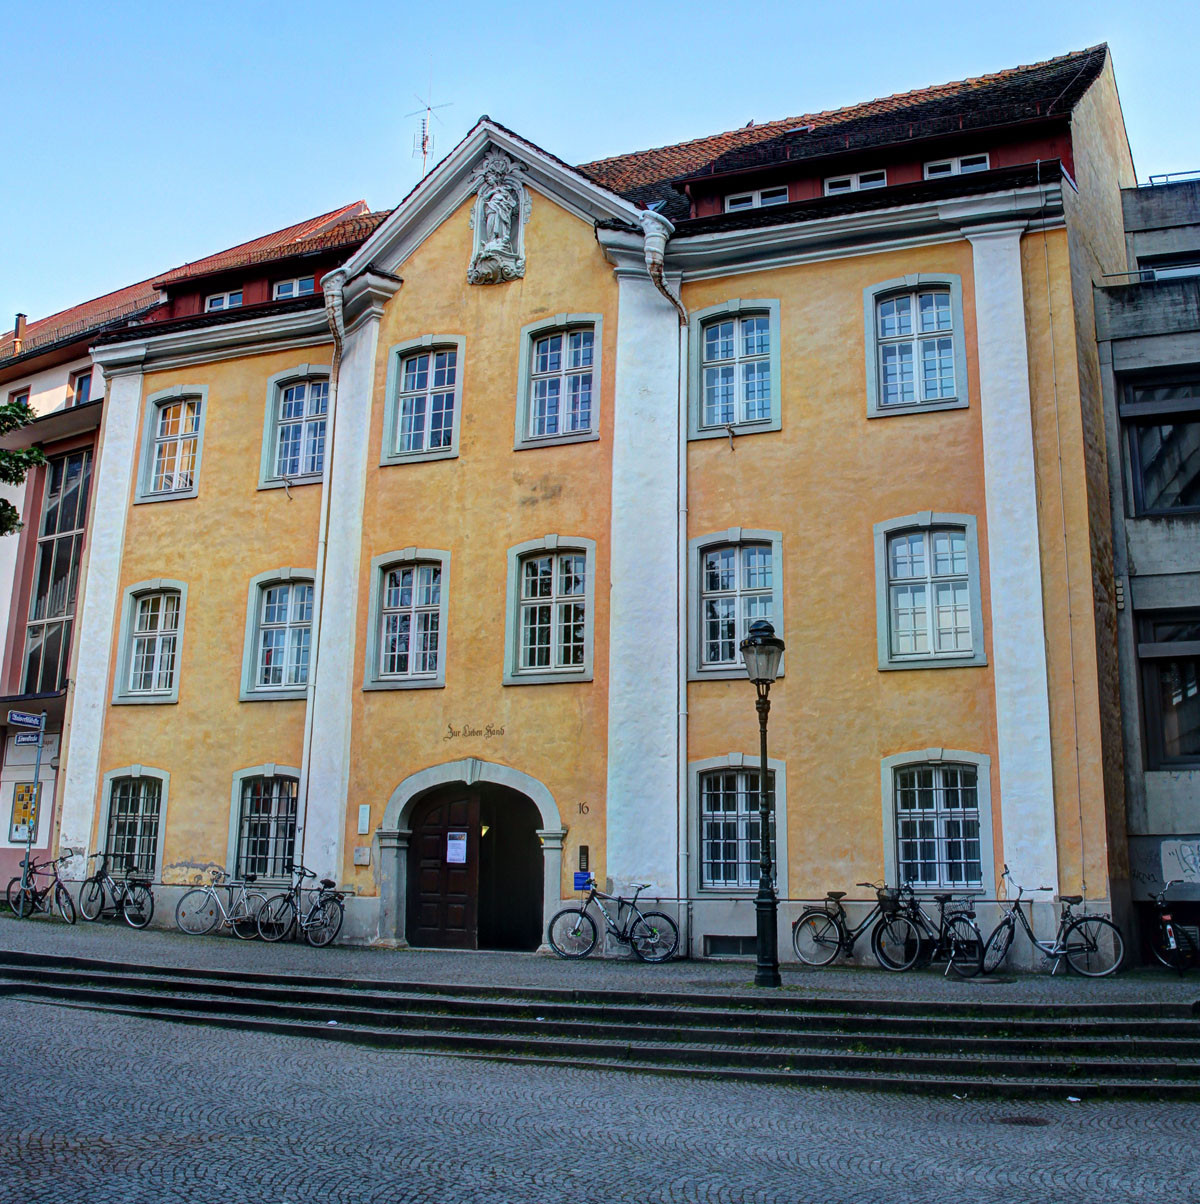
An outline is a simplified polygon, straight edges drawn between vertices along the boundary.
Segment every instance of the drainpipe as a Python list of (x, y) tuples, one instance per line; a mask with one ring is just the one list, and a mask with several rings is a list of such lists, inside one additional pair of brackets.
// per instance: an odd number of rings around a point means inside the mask
[(335, 439), (339, 373), (344, 344), (343, 293), (346, 277), (341, 268), (326, 274), (322, 281), (326, 315), (334, 345), (327, 409), (326, 436), (315, 570), (311, 648), (306, 700), (301, 773), (298, 791), (297, 842), (297, 860), (303, 863), (304, 845), (307, 829), (307, 808), (316, 689), (319, 662), (321, 626)]
[(679, 316), (676, 472), (677, 486), (677, 647), (680, 651), (677, 690), (677, 870), (679, 895), (684, 904), (680, 914), (685, 954), (690, 957), (692, 953), (693, 904), (690, 892), (690, 848), (687, 749), (688, 727), (687, 691), (687, 609), (688, 605), (687, 522), (687, 396), (689, 337), (689, 315), (681, 300), (667, 285), (664, 275), (666, 243), (675, 229), (668, 219), (651, 210), (641, 214), (644, 238), (644, 254), (647, 271), (656, 288), (672, 305)]

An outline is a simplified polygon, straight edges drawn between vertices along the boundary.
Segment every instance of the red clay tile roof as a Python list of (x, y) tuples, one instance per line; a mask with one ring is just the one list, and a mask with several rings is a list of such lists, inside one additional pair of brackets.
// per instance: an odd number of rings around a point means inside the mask
[(201, 276), (205, 276), (251, 264), (289, 256), (296, 253), (298, 244), (322, 235), (346, 219), (368, 214), (369, 210), (364, 199), (353, 203), (187, 264), (157, 278), (156, 283), (166, 286)]
[[(670, 183), (710, 168), (725, 171), (753, 165), (754, 155), (742, 163), (738, 154), (792, 133), (789, 157), (799, 158), (949, 131), (927, 128), (931, 118), (954, 124), (955, 115), (972, 115), (971, 125), (990, 124), (989, 115), (1015, 121), (1014, 106), (1026, 117), (1046, 116), (1049, 108), (1065, 117), (1074, 103), (1100, 72), (1108, 55), (1106, 44), (1038, 63), (898, 94), (839, 109), (776, 120), (681, 143), (582, 164), (578, 169), (597, 183), (635, 202), (665, 201), (670, 216), (677, 216), (681, 201)], [(806, 138), (806, 150), (795, 154), (795, 143)], [(806, 136), (795, 132), (804, 126), (815, 127)], [(920, 128), (908, 128), (914, 120)]]

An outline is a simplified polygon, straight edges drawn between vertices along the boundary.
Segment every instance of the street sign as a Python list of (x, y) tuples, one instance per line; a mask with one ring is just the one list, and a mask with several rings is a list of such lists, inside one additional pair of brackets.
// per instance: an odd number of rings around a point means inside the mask
[(35, 746), (40, 744), (42, 738), (42, 734), (39, 730), (38, 732), (18, 732), (15, 737), (15, 746)]
[(10, 826), (10, 841), (14, 843), (25, 842), (30, 843), (37, 826), (40, 797), (40, 784), (30, 783), (15, 783)]
[(7, 721), (8, 725), (39, 729), (42, 727), (42, 716), (15, 710), (9, 710)]

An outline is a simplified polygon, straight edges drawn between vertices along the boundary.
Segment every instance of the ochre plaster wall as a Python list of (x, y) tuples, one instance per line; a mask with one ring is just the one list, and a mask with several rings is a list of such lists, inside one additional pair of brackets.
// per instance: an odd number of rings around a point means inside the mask
[[(331, 363), (332, 346), (311, 346), (146, 375), (142, 398), (175, 385), (207, 385), (208, 396), (197, 498), (130, 505), (121, 573), (121, 588), (149, 578), (175, 578), (188, 584), (179, 663), (179, 702), (174, 705), (109, 705), (103, 738), (101, 773), (134, 763), (170, 772), (162, 877), (165, 882), (188, 881), (210, 865), (226, 865), (232, 773), (264, 762), (299, 766), (302, 752), (304, 701), (239, 702), (248, 585), (255, 574), (280, 567), (315, 568), (320, 484), (265, 490), (257, 489), (269, 376), (304, 363)], [(120, 616), (118, 612), (110, 664), (110, 696), (116, 664)], [(96, 817), (100, 823), (102, 786), (98, 786)], [(106, 838), (96, 832), (93, 847)]]
[[(372, 832), (380, 826), (389, 796), (400, 782), (421, 769), (470, 756), (510, 766), (543, 782), (555, 797), (568, 834), (562, 863), (568, 884), (579, 844), (590, 845), (593, 872), (603, 881), (607, 731), (608, 626), (611, 457), (618, 288), (590, 227), (536, 191), (525, 235), (527, 270), (524, 279), (500, 285), (468, 286), (465, 271), (471, 255), (470, 202), (463, 205), (399, 269), (404, 281), (381, 321), (365, 499), (357, 629), (352, 766), (347, 813), (345, 880), (363, 894), (377, 893), (372, 870), (352, 866), (352, 848), (371, 839), (357, 834), (357, 806), (370, 804)], [(596, 541), (593, 682), (505, 687), (502, 683), (508, 547), (551, 533)], [(445, 689), (362, 691), (369, 617), (369, 568), (372, 557), (412, 546), (450, 550)], [(513, 451), (521, 327), (563, 312), (602, 314), (600, 441)], [(454, 460), (380, 467), (388, 348), (426, 334), (463, 335), (460, 455)], [(489, 723), (504, 735), (465, 735), (468, 728), (485, 733)]]

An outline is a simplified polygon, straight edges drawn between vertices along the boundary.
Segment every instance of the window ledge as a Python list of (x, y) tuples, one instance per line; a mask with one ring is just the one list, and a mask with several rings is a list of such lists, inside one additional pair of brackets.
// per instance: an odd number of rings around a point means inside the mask
[(781, 428), (781, 420), (776, 418), (750, 423), (732, 423), (727, 426), (699, 428), (688, 433), (688, 441), (697, 441), (711, 439), (729, 438), (731, 434), (736, 438), (761, 433), (778, 432)]
[(545, 436), (531, 436), (517, 440), (514, 444), (514, 451), (529, 450), (544, 447), (595, 441), (600, 439), (599, 431), (586, 431), (584, 432), (572, 432), (565, 434)]
[(869, 409), (867, 417), (870, 419), (883, 418), (900, 415), (908, 415), (939, 411), (969, 408), (969, 401), (965, 399), (942, 399), (935, 402), (917, 403), (905, 405), (876, 406)]
[(191, 489), (174, 491), (167, 493), (138, 493), (133, 500), (134, 505), (192, 499), (198, 497), (198, 487), (194, 485)]
[[(744, 665), (737, 666), (690, 669), (688, 676), (689, 682), (732, 680), (748, 681), (747, 672)], [(781, 667), (777, 675), (780, 680), (786, 675)]]
[(157, 695), (139, 695), (123, 694), (112, 697), (112, 705), (178, 705), (178, 698), (169, 694)]
[(265, 490), (289, 488), (293, 488), (321, 483), (323, 479), (323, 474), (312, 474), (293, 478), (271, 478), (260, 481), (257, 487), (260, 491)]
[(422, 679), (416, 678), (409, 680), (374, 680), (365, 682), (361, 689), (365, 691), (385, 691), (406, 690), (445, 689), (445, 681), (437, 678)]
[(381, 467), (437, 461), (458, 458), (459, 453), (456, 445), (451, 447), (410, 452), (385, 452), (381, 457), (379, 463)]
[(509, 672), (505, 672), (502, 684), (506, 686), (515, 686), (557, 684), (570, 684), (593, 681), (593, 673), (524, 673), (516, 674)]
[(296, 689), (278, 690), (273, 691), (264, 689), (251, 691), (242, 690), (239, 695), (239, 702), (266, 702), (304, 700), (307, 696), (307, 688)]
[(914, 669), (949, 669), (969, 667), (986, 667), (988, 662), (985, 656), (981, 653), (967, 657), (954, 658), (948, 657), (930, 657), (896, 661), (880, 662), (877, 668), (881, 671), (894, 671)]

